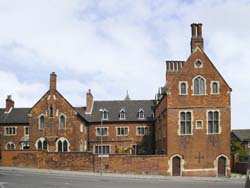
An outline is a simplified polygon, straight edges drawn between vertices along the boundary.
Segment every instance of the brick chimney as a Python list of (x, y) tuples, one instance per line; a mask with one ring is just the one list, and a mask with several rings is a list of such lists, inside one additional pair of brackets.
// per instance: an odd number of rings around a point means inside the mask
[(55, 92), (56, 90), (56, 77), (57, 77), (55, 73), (56, 72), (52, 72), (50, 75), (50, 92)]
[(192, 53), (194, 49), (198, 46), (203, 50), (204, 48), (204, 46), (202, 34), (202, 24), (200, 23), (194, 23), (192, 24), (191, 25), (191, 32), (192, 36), (191, 39), (191, 51)]
[(92, 96), (91, 91), (90, 88), (86, 94), (86, 113), (90, 113), (92, 109), (93, 103), (93, 94)]
[(5, 112), (7, 113), (11, 111), (14, 107), (14, 101), (12, 100), (12, 96), (10, 95), (8, 95), (6, 101), (6, 105)]

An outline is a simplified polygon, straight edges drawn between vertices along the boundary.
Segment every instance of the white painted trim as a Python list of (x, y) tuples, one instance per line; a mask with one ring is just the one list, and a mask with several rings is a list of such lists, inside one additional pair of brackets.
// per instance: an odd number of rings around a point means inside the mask
[(55, 143), (56, 147), (56, 151), (54, 152), (58, 152), (58, 142), (61, 141), (62, 143), (62, 150), (64, 148), (63, 144), (65, 140), (67, 143), (67, 151), (61, 151), (64, 152), (70, 152), (70, 148), (69, 150), (70, 146), (70, 142), (68, 141), (69, 140), (64, 137), (61, 137), (58, 139), (57, 140)]
[[(205, 77), (204, 77), (201, 75), (196, 75), (192, 80), (192, 87), (191, 88), (192, 92), (192, 96), (202, 96), (207, 95), (207, 90), (206, 81)], [(197, 78), (200, 77), (203, 79), (204, 79), (205, 91), (205, 93), (203, 94), (194, 94), (194, 80)]]
[[(45, 114), (43, 113), (39, 115), (38, 118), (38, 128), (39, 130), (43, 130), (44, 129), (46, 125), (45, 120)], [(44, 127), (42, 129), (40, 125), (41, 124), (40, 121), (40, 119), (43, 115), (44, 119)]]
[[(41, 137), (37, 139), (35, 143), (35, 147), (38, 151), (38, 142), (41, 141), (42, 143), (42, 150), (44, 150), (43, 146), (43, 142), (47, 139), (43, 137)], [(49, 151), (49, 145), (47, 141), (47, 151)]]
[[(220, 82), (218, 81), (211, 81), (210, 84), (210, 89), (211, 95), (219, 95), (220, 93)], [(213, 83), (217, 83), (218, 89), (218, 93), (214, 93), (213, 90)]]
[[(66, 130), (67, 126), (67, 117), (64, 113), (60, 113), (58, 120), (59, 118), (59, 124), (58, 128), (61, 130)], [(62, 115), (65, 119), (65, 128), (61, 128), (61, 117)]]
[[(112, 153), (111, 148), (112, 150), (111, 144), (101, 144), (103, 145), (99, 144), (95, 144), (94, 146), (93, 144), (93, 154), (97, 154), (95, 150), (96, 145), (97, 147), (101, 147), (108, 146), (109, 148), (109, 154), (111, 154)], [(103, 154), (102, 156), (104, 156)]]
[[(18, 127), (16, 126), (4, 126), (4, 136), (13, 136), (17, 135), (17, 131)], [(12, 134), (7, 134), (7, 128), (11, 128), (12, 130)], [(15, 134), (13, 134), (13, 130), (15, 130)]]
[[(123, 136), (128, 136), (129, 134), (129, 127), (127, 126), (118, 126), (114, 127), (116, 128), (116, 136), (120, 136), (118, 137)], [(118, 128), (122, 128), (126, 129), (127, 127), (128, 131), (127, 130), (128, 133), (124, 135), (118, 135)]]
[[(100, 127), (95, 127), (95, 132), (96, 136), (109, 136), (109, 127), (99, 126)], [(99, 135), (97, 131), (98, 128), (103, 129), (107, 128), (105, 129), (107, 129), (107, 134), (105, 135)], [(103, 131), (102, 130), (102, 132), (103, 132)]]
[(202, 169), (185, 169), (182, 171), (186, 172), (190, 172), (201, 171), (216, 171), (216, 168), (206, 168)]
[[(150, 131), (149, 133), (149, 126), (136, 126), (136, 136), (142, 136), (149, 135)], [(138, 128), (142, 128), (147, 129), (147, 132), (144, 134), (139, 134), (138, 132)], [(144, 131), (145, 133), (145, 130)]]
[[(186, 81), (179, 81), (179, 95), (188, 95), (188, 82)], [(185, 94), (182, 94), (181, 91), (181, 85), (182, 83), (186, 84), (186, 89)]]
[[(140, 108), (138, 111), (138, 119), (143, 120), (141, 119), (145, 119), (145, 113), (143, 109), (144, 108)], [(143, 112), (143, 117), (140, 117), (140, 112)]]
[[(203, 68), (203, 63), (200, 59), (196, 59), (194, 63), (194, 67), (196, 68)], [(199, 67), (196, 65), (197, 61), (200, 61), (201, 62), (201, 66)]]
[[(194, 127), (193, 123), (194, 119), (193, 114), (193, 110), (179, 110), (178, 119), (178, 124), (177, 135), (182, 136), (189, 135), (193, 135), (193, 131)], [(191, 133), (189, 134), (181, 134), (181, 127), (180, 129), (181, 125), (181, 120), (180, 115), (183, 111), (185, 113), (190, 112), (191, 114)]]
[(7, 145), (8, 145), (11, 144), (9, 145), (13, 144), (14, 146), (14, 150), (16, 150), (16, 146), (14, 142), (12, 141), (8, 141), (10, 142), (6, 143), (5, 148), (7, 151), (8, 149)]
[[(206, 135), (216, 135), (221, 134), (222, 130), (221, 123), (221, 114), (220, 110), (216, 109), (209, 109), (211, 110), (207, 110), (206, 113), (206, 125), (207, 123), (206, 128)], [(210, 112), (218, 112), (218, 128), (219, 130), (218, 131), (220, 132), (216, 133), (209, 133), (208, 130), (208, 113)]]
[(183, 155), (177, 154), (173, 154), (175, 155), (172, 155), (168, 161), (168, 165), (169, 167), (167, 172), (171, 175), (169, 176), (173, 176), (172, 171), (173, 171), (172, 162), (174, 157), (179, 157), (181, 159), (180, 170), (180, 176), (183, 176), (183, 173), (185, 169), (184, 168), (185, 161), (182, 156)]
[(10, 107), (9, 111), (4, 111), (5, 114), (7, 114), (11, 112), (13, 108), (14, 107)]
[[(203, 129), (203, 120), (196, 120), (196, 124), (195, 122), (196, 126), (196, 129)], [(197, 122), (201, 121), (199, 122), (201, 122), (201, 127), (197, 127)]]

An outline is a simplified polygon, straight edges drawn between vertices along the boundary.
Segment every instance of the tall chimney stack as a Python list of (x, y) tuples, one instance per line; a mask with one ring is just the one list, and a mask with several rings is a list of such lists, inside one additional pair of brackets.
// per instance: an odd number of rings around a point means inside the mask
[(57, 77), (55, 73), (56, 72), (52, 72), (50, 75), (50, 92), (55, 92), (56, 90), (56, 77)]
[(199, 46), (203, 51), (204, 47), (204, 44), (202, 34), (202, 24), (200, 23), (194, 23), (192, 24), (191, 25), (191, 35), (192, 33), (191, 42), (191, 52), (193, 52), (196, 47)]
[(7, 113), (11, 111), (14, 107), (14, 101), (12, 100), (12, 96), (10, 95), (8, 95), (6, 101), (6, 105), (5, 112)]
[(90, 113), (92, 109), (93, 103), (93, 94), (92, 96), (91, 91), (90, 88), (86, 94), (86, 111), (84, 112), (89, 113)]

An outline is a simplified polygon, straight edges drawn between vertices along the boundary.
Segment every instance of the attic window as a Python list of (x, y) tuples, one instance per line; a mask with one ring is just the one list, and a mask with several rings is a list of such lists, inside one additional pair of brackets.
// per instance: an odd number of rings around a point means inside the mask
[(124, 109), (123, 108), (120, 112), (119, 119), (121, 120), (125, 120), (126, 118), (126, 113)]
[(108, 120), (108, 112), (105, 108), (103, 111), (102, 118), (104, 120)]
[(144, 119), (144, 110), (143, 109), (139, 109), (138, 114), (138, 119)]
[(194, 66), (196, 68), (202, 68), (203, 67), (203, 63), (199, 60), (196, 60)]

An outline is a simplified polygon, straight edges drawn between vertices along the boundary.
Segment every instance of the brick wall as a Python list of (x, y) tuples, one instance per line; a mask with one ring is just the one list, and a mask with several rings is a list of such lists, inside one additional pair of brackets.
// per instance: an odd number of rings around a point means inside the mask
[[(48, 152), (38, 151), (2, 151), (2, 166), (28, 167), (37, 168), (51, 169), (72, 170), (76, 170), (96, 172), (100, 172), (101, 167), (100, 158), (97, 156), (90, 153), (75, 152), (61, 153)], [(119, 173), (142, 174), (152, 174), (167, 175), (167, 168), (168, 168), (166, 156), (143, 156), (121, 155), (111, 155), (108, 157), (104, 157), (102, 161), (103, 167), (103, 172), (112, 173)]]

